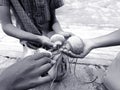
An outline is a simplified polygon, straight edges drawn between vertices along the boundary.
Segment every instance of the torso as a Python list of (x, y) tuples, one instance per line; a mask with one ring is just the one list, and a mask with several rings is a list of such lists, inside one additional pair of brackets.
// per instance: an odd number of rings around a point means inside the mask
[[(52, 26), (50, 22), (51, 22), (51, 15), (49, 2), (48, 1), (50, 0), (19, 0), (21, 5), (23, 6), (23, 8), (28, 16), (38, 29), (38, 30), (42, 32), (42, 34), (47, 35), (51, 30), (52, 32)], [(21, 23), (17, 21), (19, 24)]]

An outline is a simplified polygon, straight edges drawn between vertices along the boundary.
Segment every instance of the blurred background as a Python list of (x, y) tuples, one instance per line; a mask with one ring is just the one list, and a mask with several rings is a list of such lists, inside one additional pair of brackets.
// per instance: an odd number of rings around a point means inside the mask
[(98, 26), (111, 27), (119, 27), (120, 25), (120, 0), (73, 0), (75, 1), (71, 0), (64, 0), (65, 4), (63, 8), (58, 14), (60, 14), (64, 16), (61, 18), (65, 18), (64, 21), (65, 19), (64, 23), (70, 24), (83, 25)]

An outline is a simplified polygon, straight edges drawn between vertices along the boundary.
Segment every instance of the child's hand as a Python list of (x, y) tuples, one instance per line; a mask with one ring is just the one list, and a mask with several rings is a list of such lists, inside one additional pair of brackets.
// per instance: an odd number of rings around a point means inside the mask
[(43, 46), (48, 47), (48, 48), (53, 47), (53, 44), (49, 38), (45, 36), (39, 36), (41, 42)]
[(70, 32), (66, 32), (62, 31), (61, 32), (57, 33), (62, 35), (66, 38), (68, 38), (72, 36), (73, 34), (74, 36), (74, 34)]

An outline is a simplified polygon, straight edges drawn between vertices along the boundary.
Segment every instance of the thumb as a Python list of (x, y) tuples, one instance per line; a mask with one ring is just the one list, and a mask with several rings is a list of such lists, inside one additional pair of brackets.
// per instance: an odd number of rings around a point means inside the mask
[(90, 51), (87, 51), (87, 50), (83, 52), (78, 56), (81, 58), (83, 58), (88, 55)]

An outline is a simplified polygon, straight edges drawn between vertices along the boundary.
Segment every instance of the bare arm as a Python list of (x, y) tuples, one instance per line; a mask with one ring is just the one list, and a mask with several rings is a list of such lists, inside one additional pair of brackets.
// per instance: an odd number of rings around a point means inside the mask
[(92, 49), (104, 47), (113, 46), (120, 45), (120, 30), (116, 30), (118, 31), (115, 31), (109, 34), (102, 36), (91, 39), (86, 40), (82, 40), (84, 41), (84, 48), (83, 52), (79, 55), (77, 55), (71, 52), (72, 51), (67, 51), (63, 50), (64, 53), (72, 57), (77, 58), (82, 58), (89, 54)]
[(118, 31), (115, 31), (109, 34), (98, 37), (92, 39), (84, 40), (84, 45), (85, 45), (83, 53), (80, 54), (79, 57), (85, 57), (88, 53), (89, 55), (89, 53), (92, 49), (104, 47), (113, 46), (120, 45), (120, 30), (116, 30)]
[(111, 46), (120, 45), (120, 30), (116, 30), (118, 31), (115, 31), (109, 34), (95, 38), (89, 40), (93, 43), (92, 48), (94, 48), (104, 47)]
[(37, 35), (27, 32), (16, 27), (12, 24), (11, 19), (10, 9), (9, 6), (0, 6), (0, 10), (1, 14), (0, 12), (0, 18), (2, 26), (3, 29), (6, 34), (16, 38), (28, 41), (31, 41), (41, 43), (47, 46), (52, 46), (52, 44), (49, 39), (50, 38), (48, 38), (44, 36)]
[(55, 11), (53, 11), (52, 14), (53, 26), (52, 27), (55, 32), (62, 35), (67, 38), (71, 36), (72, 35), (74, 35), (72, 33), (63, 31), (61, 26), (58, 20), (57, 19)]
[(0, 17), (2, 25), (2, 27), (5, 33), (16, 38), (30, 41), (37, 41), (38, 40), (38, 36), (34, 34), (27, 32), (16, 27), (12, 25), (11, 20), (10, 8), (7, 6), (0, 6), (0, 10), (1, 14), (0, 12)]
[(52, 27), (55, 32), (58, 33), (63, 32), (63, 31), (56, 17), (55, 11), (56, 10), (52, 11), (52, 15), (53, 25)]

